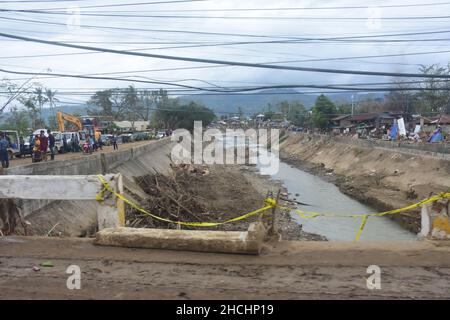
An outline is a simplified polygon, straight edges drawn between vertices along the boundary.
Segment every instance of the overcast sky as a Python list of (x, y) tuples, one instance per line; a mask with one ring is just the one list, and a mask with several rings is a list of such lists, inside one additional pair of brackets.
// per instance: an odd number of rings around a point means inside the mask
[[(177, 56), (260, 63), (313, 59), (450, 51), (450, 18), (410, 19), (406, 18), (449, 16), (450, 3), (442, 0), (387, 1), (313, 1), (219, 0), (125, 6), (81, 8), (87, 6), (129, 4), (146, 2), (142, 0), (93, 1), (66, 1), (14, 3), (0, 0), (0, 9), (16, 9), (21, 10), (46, 9), (59, 14), (49, 14), (26, 12), (0, 12), (0, 32), (34, 38), (123, 50), (142, 49), (146, 52)], [(101, 53), (44, 57), (16, 57), (21, 56), (87, 52), (80, 50), (1, 38), (0, 68), (15, 71), (60, 73), (86, 75), (106, 73), (108, 77), (142, 77), (203, 87), (212, 86), (200, 80), (219, 86), (232, 87), (277, 84), (341, 84), (391, 81), (389, 77), (358, 76), (235, 67), (206, 68), (170, 71), (150, 71), (156, 69), (207, 66), (203, 64)], [(450, 61), (450, 52), (379, 58), (281, 63), (285, 65), (339, 69), (397, 72), (417, 72), (420, 64), (439, 63), (445, 65)], [(129, 85), (131, 82), (117, 81), (38, 77), (35, 79), (47, 87), (58, 90), (60, 101), (81, 102), (89, 97), (73, 93), (80, 90), (87, 94), (91, 90)], [(249, 44), (188, 48), (160, 48), (201, 44), (217, 44), (230, 42), (279, 41), (290, 37), (315, 38), (362, 36), (385, 35), (380, 37), (366, 38), (366, 42), (357, 42), (365, 39), (294, 43)], [(94, 28), (88, 26), (177, 31), (192, 31), (246, 35), (247, 36), (213, 35), (173, 32), (140, 31)], [(31, 76), (0, 73), (0, 78), (8, 78), (20, 85)], [(434, 31), (449, 31), (445, 33), (419, 35), (385, 36), (390, 34)], [(220, 9), (272, 9), (291, 8), (287, 10), (264, 10), (220, 11)], [(154, 88), (162, 86), (136, 83), (137, 88)], [(117, 17), (93, 16), (87, 14), (103, 14), (126, 15)], [(317, 9), (323, 7), (347, 7), (359, 6), (363, 8), (349, 8)], [(419, 5), (404, 7), (386, 7), (398, 5)], [(153, 17), (133, 17), (133, 15), (144, 15)], [(389, 39), (398, 42), (382, 42)], [(176, 14), (184, 17), (173, 18)]]

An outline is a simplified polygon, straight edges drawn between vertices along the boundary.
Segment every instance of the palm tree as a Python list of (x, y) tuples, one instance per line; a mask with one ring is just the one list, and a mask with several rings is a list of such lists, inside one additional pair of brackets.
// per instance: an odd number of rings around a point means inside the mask
[(55, 97), (57, 90), (53, 91), (49, 88), (46, 88), (45, 90), (45, 94), (48, 102), (49, 102), (51, 108), (54, 108), (55, 106), (55, 102), (58, 102), (58, 99), (56, 98)]
[(44, 92), (42, 87), (37, 87), (34, 91), (36, 101), (37, 101), (39, 109), (40, 121), (42, 123), (43, 123), (42, 118), (42, 110), (44, 105), (47, 101), (47, 99), (44, 95)]
[(58, 100), (55, 96), (57, 91), (53, 91), (49, 88), (46, 88), (45, 91), (46, 97), (48, 102), (49, 102), (52, 113), (53, 118), (56, 119), (55, 102), (59, 101)]

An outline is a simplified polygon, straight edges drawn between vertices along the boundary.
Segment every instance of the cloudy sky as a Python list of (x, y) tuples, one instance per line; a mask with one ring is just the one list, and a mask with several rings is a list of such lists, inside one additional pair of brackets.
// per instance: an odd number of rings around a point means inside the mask
[[(338, 1), (286, 0), (282, 1), (252, 0), (169, 1), (157, 0), (30, 1), (0, 1), (0, 33), (88, 46), (187, 57), (232, 61), (334, 69), (417, 73), (419, 65), (438, 63), (445, 65), (450, 61), (450, 3), (442, 0)], [(229, 88), (284, 84), (316, 84), (321, 85), (390, 82), (393, 77), (379, 77), (278, 70), (225, 66), (103, 53), (67, 48), (1, 37), (0, 67), (3, 71), (36, 72), (48, 72), (50, 76), (39, 76), (34, 79), (47, 87), (58, 90), (58, 97), (63, 102), (77, 103), (88, 99), (88, 95), (97, 89), (131, 85), (126, 81), (76, 79), (56, 77), (50, 74), (91, 75), (167, 82), (202, 87), (219, 86)], [(174, 89), (173, 94), (189, 93), (173, 86), (142, 83), (135, 83), (136, 88), (159, 88)], [(17, 75), (0, 72), (0, 79), (9, 79), (20, 85), (31, 75)], [(375, 55), (392, 55), (387, 57), (366, 57)]]

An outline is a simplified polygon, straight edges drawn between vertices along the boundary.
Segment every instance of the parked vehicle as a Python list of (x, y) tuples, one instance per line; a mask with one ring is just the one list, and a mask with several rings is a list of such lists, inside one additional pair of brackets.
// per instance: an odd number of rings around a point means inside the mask
[(133, 135), (130, 133), (124, 133), (126, 134), (121, 134), (118, 138), (120, 139), (118, 140), (122, 142), (120, 143), (126, 143), (133, 142)]
[(58, 131), (54, 131), (56, 132), (52, 132), (52, 133), (55, 138), (55, 153), (61, 153), (63, 148), (62, 133)]
[(31, 136), (29, 137), (24, 137), (24, 146), (22, 151), (21, 149), (21, 156), (25, 156), (24, 157), (28, 155), (32, 156), (32, 153), (34, 145), (33, 139), (35, 139)]
[(72, 135), (76, 136), (78, 137), (79, 145), (80, 149), (82, 149), (83, 144), (86, 139), (86, 133), (83, 131), (79, 131), (81, 132), (64, 132), (62, 133), (61, 142), (64, 136), (65, 137), (67, 144), (69, 150), (66, 151), (68, 151), (72, 150)]
[(150, 138), (150, 133), (148, 132), (137, 132), (133, 134), (133, 141), (140, 141), (149, 140)]
[(108, 146), (109, 146), (113, 143), (111, 143), (112, 135), (110, 134), (102, 134), (101, 137), (103, 145)]
[(161, 139), (165, 137), (166, 136), (165, 132), (161, 131), (157, 132), (157, 133), (155, 137), (157, 139)]

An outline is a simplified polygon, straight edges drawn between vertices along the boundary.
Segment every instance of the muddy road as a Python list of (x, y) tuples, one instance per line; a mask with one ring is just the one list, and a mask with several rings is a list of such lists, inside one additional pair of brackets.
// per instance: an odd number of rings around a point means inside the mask
[[(383, 243), (280, 242), (273, 246), (268, 245), (260, 256), (233, 255), (140, 249), (131, 249), (94, 246), (90, 239), (20, 238), (0, 238), (0, 299), (200, 299), (397, 299), (450, 299), (450, 246), (436, 246), (430, 243), (399, 243), (387, 245)], [(375, 263), (381, 267), (381, 290), (369, 290), (366, 285), (367, 267)], [(66, 272), (67, 266), (76, 264), (81, 268), (81, 290), (67, 290), (66, 281), (69, 276)], [(33, 271), (33, 267), (45, 261), (52, 261), (53, 267), (40, 267), (40, 271)]]

